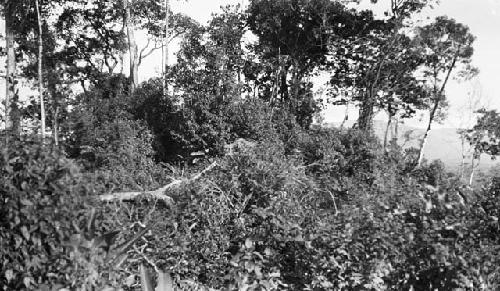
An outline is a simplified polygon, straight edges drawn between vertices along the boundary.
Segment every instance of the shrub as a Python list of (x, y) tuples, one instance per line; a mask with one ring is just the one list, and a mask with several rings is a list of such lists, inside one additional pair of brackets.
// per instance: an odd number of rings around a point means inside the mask
[(372, 137), (367, 137), (362, 133), (355, 130), (342, 131), (331, 128), (318, 128), (297, 135), (297, 147), (304, 162), (308, 175), (314, 177), (324, 190), (332, 193), (338, 198), (351, 198), (358, 193), (361, 195), (365, 195), (369, 188), (374, 184), (376, 176), (376, 171), (381, 154), (381, 149), (376, 140)]
[(232, 137), (236, 137), (260, 141), (271, 138), (276, 132), (273, 121), (273, 109), (268, 106), (265, 102), (259, 99), (249, 98), (233, 103), (228, 111), (228, 121), (231, 126), (231, 133)]
[(420, 167), (413, 172), (413, 175), (418, 179), (420, 183), (426, 183), (435, 187), (439, 186), (446, 181), (447, 174), (446, 172), (444, 163), (439, 160), (433, 160), (430, 164), (426, 164)]
[(187, 160), (191, 153), (202, 150), (213, 156), (223, 154), (224, 143), (229, 139), (230, 126), (227, 122), (228, 104), (207, 93), (193, 92), (184, 92), (180, 95), (163, 96), (162, 79), (154, 79), (142, 84), (134, 93), (134, 98), (130, 112), (135, 119), (144, 121), (154, 134), (154, 148), (158, 160), (165, 162), (174, 162)]
[(105, 184), (107, 191), (127, 190), (144, 190), (158, 188), (169, 180), (167, 172), (161, 165), (154, 162), (154, 153), (152, 147), (152, 142), (153, 138), (150, 132), (137, 121), (123, 120), (115, 120), (115, 121), (104, 123), (94, 131), (98, 137), (89, 144), (81, 146), (82, 150), (80, 154), (81, 160), (90, 174), (89, 176), (101, 180), (100, 184)]
[(71, 260), (65, 251), (64, 244), (79, 228), (88, 206), (88, 198), (86, 189), (80, 185), (78, 175), (79, 169), (73, 162), (64, 157), (62, 152), (49, 146), (40, 145), (39, 141), (24, 139), (11, 142), (8, 146), (1, 151), (0, 164), (0, 210), (2, 214), (0, 218), (0, 258), (2, 265), (0, 276), (1, 290), (37, 289), (41, 284), (65, 286), (76, 284), (78, 279)]
[(162, 79), (154, 79), (140, 85), (134, 93), (134, 98), (130, 112), (136, 120), (142, 120), (146, 124), (153, 134), (153, 148), (155, 151), (155, 156), (158, 161), (168, 162), (181, 161), (192, 152), (203, 148), (203, 141), (198, 135), (197, 125), (191, 118), (191, 114), (185, 111), (181, 104), (179, 99), (174, 96), (164, 96), (162, 88)]
[[(296, 227), (291, 225), (300, 224), (303, 219), (309, 220), (306, 209), (298, 201), (313, 201), (314, 196), (308, 189), (314, 188), (304, 171), (299, 160), (290, 159), (285, 156), (280, 143), (273, 144), (267, 143), (254, 149), (244, 150), (218, 161), (219, 167), (192, 185), (186, 186), (170, 194), (177, 201), (175, 209), (166, 209), (160, 206), (141, 211), (138, 203), (134, 208), (129, 207), (120, 209), (113, 219), (115, 226), (121, 228), (136, 221), (157, 221), (151, 234), (147, 234), (144, 241), (139, 242), (137, 249), (143, 249), (145, 255), (155, 262), (159, 268), (171, 271), (178, 280), (192, 280), (215, 288), (249, 285), (266, 279), (262, 284), (279, 284), (280, 278), (275, 275), (283, 267), (282, 272), (288, 273), (293, 271), (286, 271), (286, 264), (281, 258), (281, 253), (287, 252), (286, 247), (280, 243), (281, 237), (267, 236), (275, 227), (267, 223), (266, 215), (273, 213), (282, 223), (281, 229), (285, 240), (289, 237), (296, 238)], [(273, 254), (261, 260), (259, 256), (250, 258), (242, 253), (252, 249), (243, 248), (247, 239), (257, 241), (258, 251), (263, 254), (262, 244), (271, 247)], [(261, 273), (246, 269), (245, 260), (254, 261), (262, 266)], [(242, 283), (249, 271), (256, 281)], [(142, 260), (140, 254), (133, 254), (134, 258)]]
[[(178, 283), (223, 289), (280, 290), (425, 290), (431, 288), (450, 290), (454, 288), (496, 290), (499, 280), (496, 264), (498, 260), (498, 181), (494, 181), (482, 192), (459, 195), (448, 177), (436, 179), (440, 187), (426, 187), (430, 178), (441, 177), (439, 165), (423, 169), (422, 175), (407, 173), (396, 152), (381, 153), (379, 146), (353, 133), (330, 130), (302, 131), (293, 142), (299, 151), (287, 153), (284, 140), (269, 137), (251, 148), (243, 148), (233, 154), (217, 159), (218, 166), (191, 184), (186, 184), (168, 193), (176, 202), (174, 208), (145, 198), (127, 204), (113, 203), (99, 205), (95, 220), (98, 226), (97, 235), (110, 232), (118, 243), (125, 243), (142, 230), (141, 236), (127, 252), (131, 260), (125, 260), (119, 269), (108, 269), (106, 246), (85, 252), (64, 249), (65, 241), (74, 246), (90, 240), (82, 225), (87, 222), (90, 192), (102, 193), (111, 186), (121, 189), (139, 187), (126, 182), (131, 179), (147, 188), (160, 184), (163, 169), (156, 167), (150, 158), (129, 150), (130, 146), (151, 154), (147, 133), (131, 123), (108, 124), (110, 140), (95, 151), (105, 158), (97, 172), (81, 175), (76, 167), (58, 151), (26, 141), (19, 142), (3, 152), (2, 168), (2, 210), (8, 215), (2, 222), (1, 243), (11, 247), (0, 253), (4, 262), (0, 279), (4, 289), (22, 288), (24, 283), (33, 288), (43, 285), (79, 287), (110, 286), (132, 288), (137, 286), (137, 271), (141, 263), (153, 265), (159, 270), (170, 272)], [(353, 191), (347, 199), (339, 199), (340, 186)], [(130, 176), (141, 176), (141, 170), (150, 177), (142, 180)], [(112, 138), (116, 130), (123, 134), (120, 138)], [(360, 151), (365, 159), (355, 157)], [(88, 177), (98, 177), (91, 184)], [(16, 243), (21, 251), (15, 252)]]

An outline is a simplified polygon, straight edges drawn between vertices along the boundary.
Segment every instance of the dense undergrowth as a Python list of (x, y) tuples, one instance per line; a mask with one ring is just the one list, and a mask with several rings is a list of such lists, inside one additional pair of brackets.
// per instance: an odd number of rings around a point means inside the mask
[[(500, 290), (500, 178), (496, 173), (472, 190), (457, 176), (448, 172), (440, 161), (422, 162), (426, 132), (420, 149), (404, 149), (386, 135), (383, 147), (373, 133), (373, 118), (378, 111), (388, 113), (387, 133), (406, 119), (428, 111), (428, 129), (444, 117), (449, 100), (446, 93), (448, 80), (471, 80), (479, 71), (472, 64), (474, 38), (466, 25), (446, 16), (437, 17), (433, 23), (415, 21), (436, 4), (434, 0), (393, 0), (384, 15), (378, 15), (387, 1), (367, 10), (349, 1), (313, 0), (273, 1), (251, 0), (247, 8), (226, 6), (204, 26), (188, 16), (171, 11), (169, 1), (52, 0), (48, 1), (2, 1), (0, 11), (5, 20), (5, 79), (6, 93), (0, 120), (5, 129), (0, 134), (0, 290), (150, 290), (146, 276), (153, 271), (164, 290), (241, 290)], [(471, 179), (482, 152), (497, 156), (500, 148), (498, 112), (481, 110), (476, 127), (460, 131), (463, 143), (471, 145)], [(359, 108), (357, 125), (350, 129), (327, 128), (314, 123), (325, 104)], [(148, 55), (163, 73), (139, 67)], [(173, 64), (168, 62), (169, 42), (178, 43)], [(483, 102), (470, 95), (470, 111)], [(162, 47), (166, 60), (153, 52)]]
[[(0, 231), (2, 271), (0, 282), (3, 290), (35, 289), (54, 290), (58, 288), (100, 290), (106, 286), (131, 290), (139, 288), (139, 264), (170, 272), (179, 286), (197, 289), (249, 290), (494, 290), (500, 287), (499, 257), (500, 231), (498, 220), (500, 180), (494, 179), (481, 189), (472, 190), (463, 187), (454, 175), (447, 173), (440, 162), (434, 162), (414, 170), (415, 157), (394, 144), (385, 151), (375, 138), (354, 129), (343, 130), (314, 127), (308, 130), (300, 128), (283, 112), (272, 112), (255, 100), (243, 100), (224, 122), (229, 131), (209, 140), (228, 143), (239, 135), (253, 142), (233, 149), (230, 154), (211, 154), (218, 151), (209, 148), (207, 157), (196, 165), (160, 163), (155, 141), (161, 134), (145, 121), (121, 114), (83, 131), (75, 131), (66, 151), (28, 137), (10, 141), (3, 149), (0, 167), (1, 217)], [(198, 180), (166, 193), (176, 202), (171, 205), (146, 197), (126, 202), (100, 203), (99, 195), (118, 191), (151, 190), (200, 170), (213, 161), (218, 165)], [(115, 260), (112, 253), (138, 233), (142, 234), (123, 252), (128, 255)], [(222, 147), (214, 141), (213, 148)]]

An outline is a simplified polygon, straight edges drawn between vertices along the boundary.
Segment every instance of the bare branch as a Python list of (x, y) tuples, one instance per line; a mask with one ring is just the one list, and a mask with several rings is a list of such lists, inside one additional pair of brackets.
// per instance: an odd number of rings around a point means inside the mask
[(151, 40), (151, 38), (148, 38), (147, 41), (146, 45), (140, 50), (139, 55), (139, 60), (142, 60), (144, 51), (149, 47)]
[(149, 50), (149, 51), (145, 53), (146, 50), (149, 46), (151, 39), (148, 39), (148, 43), (146, 45), (143, 49), (141, 49), (139, 56), (139, 60), (138, 64), (140, 65), (144, 59), (150, 55), (155, 51), (161, 48), (162, 48), (162, 46), (155, 43), (155, 46)]
[(130, 201), (140, 196), (150, 196), (155, 199), (162, 200), (169, 206), (173, 206), (176, 202), (171, 197), (165, 194), (167, 190), (171, 190), (179, 188), (181, 185), (190, 184), (194, 182), (200, 178), (205, 174), (210, 171), (218, 165), (216, 162), (214, 162), (202, 171), (188, 179), (181, 179), (175, 180), (168, 184), (156, 190), (150, 191), (123, 192), (113, 193), (99, 196), (99, 200), (107, 202), (116, 201)]

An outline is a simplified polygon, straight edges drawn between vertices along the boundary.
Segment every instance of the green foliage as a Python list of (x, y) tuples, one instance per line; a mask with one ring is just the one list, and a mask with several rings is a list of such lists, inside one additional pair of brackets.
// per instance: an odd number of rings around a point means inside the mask
[[(428, 129), (433, 122), (441, 117), (444, 113), (443, 109), (448, 105), (445, 94), (445, 89), (452, 73), (458, 71), (458, 75), (466, 79), (471, 78), (477, 74), (477, 69), (471, 65), (471, 59), (474, 51), (473, 46), (475, 38), (470, 32), (470, 29), (465, 25), (445, 16), (441, 16), (436, 18), (434, 22), (422, 27), (417, 27), (415, 40), (422, 51), (423, 65), (421, 68), (424, 77), (430, 89), (425, 102), (429, 105), (430, 111)], [(424, 150), (422, 145), (421, 151), (418, 163), (420, 165)]]
[(151, 130), (154, 136), (153, 146), (157, 160), (167, 162), (183, 161), (189, 158), (192, 152), (204, 151), (213, 156), (222, 153), (224, 144), (228, 138), (229, 130), (225, 115), (227, 108), (217, 105), (215, 100), (203, 97), (199, 99), (194, 95), (192, 100), (186, 100), (187, 94), (181, 97), (173, 96), (163, 96), (162, 91), (161, 80), (157, 79), (142, 84), (135, 92), (130, 111), (134, 118), (145, 122)]
[[(238, 149), (235, 153), (218, 159), (217, 167), (198, 180), (168, 193), (175, 200), (175, 207), (169, 208), (147, 199), (136, 200), (130, 205), (110, 203), (100, 206), (93, 220), (98, 227), (93, 237), (86, 218), (83, 197), (76, 194), (105, 190), (107, 183), (118, 183), (145, 165), (132, 160), (110, 159), (111, 168), (123, 168), (123, 171), (108, 172), (113, 182), (101, 178), (93, 180), (94, 186), (84, 189), (89, 180), (76, 180), (70, 175), (73, 165), (58, 154), (45, 154), (43, 148), (29, 144), (12, 151), (26, 161), (21, 164), (33, 169), (15, 168), (17, 160), (4, 162), (5, 184), (17, 194), (6, 197), (6, 213), (23, 216), (17, 226), (15, 216), (1, 226), (10, 227), (2, 238), (18, 241), (30, 251), (24, 254), (31, 260), (11, 261), (13, 251), (5, 251), (4, 278), (9, 289), (20, 285), (28, 272), (35, 282), (50, 286), (59, 283), (63, 286), (138, 286), (137, 271), (141, 262), (160, 270), (168, 271), (177, 285), (197, 285), (199, 289), (209, 288), (288, 290), (389, 290), (418, 290), (462, 288), (469, 290), (477, 287), (493, 290), (498, 286), (498, 272), (495, 268), (498, 250), (498, 184), (496, 180), (482, 192), (459, 192), (438, 162), (421, 167), (418, 172), (408, 172), (398, 148), (385, 153), (377, 143), (360, 132), (319, 129), (295, 133), (295, 141), (281, 140), (278, 135), (266, 135), (255, 147)], [(84, 247), (112, 233), (117, 245), (127, 245), (128, 259), (122, 260), (119, 269), (108, 264), (110, 255), (122, 248), (100, 243), (95, 249)], [(58, 257), (65, 258), (66, 270), (77, 265), (82, 269), (58, 280), (45, 278), (46, 271), (62, 264)], [(68, 199), (54, 204), (43, 205), (47, 212), (27, 212), (44, 199), (44, 195)], [(37, 237), (39, 231), (43, 234), (42, 245), (54, 245), (58, 251), (46, 256), (44, 248), (38, 248), (25, 237)], [(44, 258), (36, 269), (30, 264), (23, 273), (13, 273), (17, 265), (32, 261), (36, 257)], [(42, 226), (32, 229), (23, 222), (43, 220), (52, 228), (47, 235)], [(73, 245), (83, 244), (84, 249), (74, 248), (66, 253), (63, 247), (66, 241)], [(48, 181), (40, 184), (42, 174), (62, 172), (61, 176), (48, 176)], [(159, 173), (153, 168), (146, 168), (147, 173)], [(38, 169), (40, 162), (51, 167)], [(37, 201), (29, 195), (43, 195)], [(150, 225), (147, 231), (137, 225)], [(62, 235), (53, 226), (59, 225)], [(121, 188), (134, 187), (124, 183)], [(20, 181), (28, 181), (29, 188)], [(66, 224), (60, 220), (77, 222)], [(141, 239), (131, 239), (139, 234)], [(103, 151), (118, 151), (114, 148)]]
[(417, 177), (420, 183), (424, 183), (436, 187), (440, 186), (445, 179), (446, 173), (445, 166), (440, 160), (436, 160), (431, 163), (417, 169), (413, 173), (414, 176)]
[(267, 105), (264, 101), (254, 98), (249, 98), (233, 104), (228, 112), (228, 119), (231, 126), (232, 134), (246, 139), (257, 140), (262, 140), (270, 138), (274, 135), (275, 127), (280, 125), (273, 122), (274, 114), (274, 110)]
[(247, 13), (247, 23), (251, 31), (260, 39), (253, 47), (258, 60), (255, 65), (247, 66), (246, 76), (260, 87), (260, 96), (267, 100), (272, 100), (274, 104), (279, 104), (294, 114), (298, 122), (302, 127), (307, 128), (311, 125), (313, 114), (319, 110), (311, 90), (312, 84), (307, 78), (314, 75), (315, 70), (323, 69), (329, 65), (330, 45), (338, 45), (339, 39), (351, 37), (356, 34), (356, 29), (361, 22), (361, 17), (338, 2), (318, 0), (310, 1), (251, 1)]
[(89, 182), (103, 188), (99, 191), (152, 189), (161, 185), (169, 180), (166, 169), (155, 162), (155, 135), (144, 125), (148, 120), (135, 120), (130, 110), (139, 106), (134, 103), (123, 93), (124, 80), (120, 75), (108, 79), (99, 87), (80, 96), (71, 116), (71, 120), (65, 126), (69, 127), (71, 133), (65, 141), (66, 149), (70, 157), (78, 160), (89, 173), (88, 175)]
[[(188, 224), (196, 223), (189, 241), (192, 250), (209, 247), (206, 240), (208, 238), (219, 246), (219, 250), (213, 249), (204, 253), (222, 256), (208, 261), (214, 263), (218, 261), (224, 263), (226, 272), (224, 277), (228, 284), (241, 287), (248, 286), (276, 285), (279, 281), (276, 274), (279, 269), (279, 251), (283, 249), (279, 241), (292, 235), (288, 233), (295, 221), (303, 219), (307, 216), (299, 215), (305, 211), (303, 207), (289, 208), (293, 200), (297, 202), (301, 199), (312, 199), (306, 190), (313, 186), (301, 168), (299, 161), (285, 158), (282, 147), (280, 142), (263, 144), (254, 149), (248, 150), (222, 161), (221, 169), (206, 178), (217, 182), (211, 186), (201, 186), (202, 191), (195, 196), (191, 196), (194, 200), (187, 205), (191, 219)], [(217, 278), (217, 273), (210, 275), (209, 270), (204, 270), (205, 276)], [(268, 236), (269, 231), (275, 231), (275, 236)], [(270, 247), (266, 255), (265, 247)], [(200, 261), (194, 270), (199, 269)], [(212, 273), (220, 268), (214, 267)], [(273, 223), (281, 221), (279, 226)], [(255, 252), (251, 251), (254, 246)]]
[(492, 156), (494, 158), (500, 154), (500, 116), (496, 110), (487, 110), (483, 109), (478, 111), (480, 115), (474, 127), (466, 132), (466, 138), (473, 149), (475, 157), (478, 158), (481, 154), (485, 153)]
[(321, 128), (299, 135), (298, 148), (303, 158), (304, 164), (307, 168), (307, 173), (316, 179), (324, 189), (348, 199), (350, 191), (364, 187), (370, 187), (374, 182), (378, 157), (381, 149), (374, 136), (366, 136), (363, 132), (355, 130), (350, 130), (343, 132), (336, 129), (321, 129)]
[(0, 163), (0, 194), (1, 198), (0, 211), (3, 215), (0, 219), (0, 242), (2, 246), (0, 253), (2, 264), (0, 278), (1, 290), (36, 289), (41, 284), (65, 286), (77, 283), (78, 275), (71, 260), (65, 250), (64, 243), (78, 229), (87, 210), (87, 188), (91, 185), (83, 185), (79, 183), (78, 168), (72, 161), (66, 158), (59, 150), (40, 144), (38, 140), (23, 139), (11, 142), (8, 146), (2, 149)]
[[(219, 167), (197, 183), (173, 194), (179, 208), (173, 213), (169, 212), (171, 224), (167, 223), (166, 232), (160, 228), (155, 228), (155, 237), (147, 236), (148, 244), (151, 248), (147, 255), (155, 258), (179, 280), (193, 280), (212, 287), (247, 288), (254, 290), (261, 288), (302, 290), (307, 288), (321, 290), (351, 290), (356, 288), (382, 290), (390, 288), (426, 290), (431, 286), (438, 288), (465, 287), (484, 280), (485, 270), (472, 271), (468, 266), (474, 263), (473, 256), (479, 252), (474, 234), (463, 244), (455, 245), (455, 237), (466, 238), (474, 221), (479, 222), (474, 206), (464, 207), (452, 189), (443, 191), (418, 186), (434, 181), (446, 189), (439, 164), (431, 164), (424, 182), (418, 173), (407, 176), (402, 165), (381, 166), (390, 160), (377, 155), (377, 147), (371, 148), (371, 143), (355, 132), (341, 133), (332, 130), (313, 134), (303, 153), (285, 154), (283, 142), (275, 139), (265, 142), (253, 149), (246, 149), (219, 161)], [(349, 199), (343, 199), (339, 187), (350, 185)], [(363, 160), (357, 158), (358, 151), (362, 152), (365, 146), (367, 155)], [(493, 246), (488, 240), (481, 239), (483, 244)], [(383, 176), (377, 171), (393, 171)], [(356, 148), (349, 149), (348, 144), (357, 144)], [(170, 240), (160, 239), (167, 234)], [(475, 230), (477, 234), (486, 232)]]
[(107, 186), (108, 190), (138, 190), (142, 190), (150, 188), (158, 187), (164, 182), (168, 181), (167, 172), (162, 166), (154, 162), (154, 153), (151, 145), (153, 140), (151, 133), (137, 122), (126, 120), (117, 120), (112, 122), (106, 123), (99, 127), (94, 129), (97, 136), (93, 143), (84, 146), (81, 155), (82, 161), (88, 170), (94, 171), (90, 176), (94, 179), (103, 179), (109, 183)]

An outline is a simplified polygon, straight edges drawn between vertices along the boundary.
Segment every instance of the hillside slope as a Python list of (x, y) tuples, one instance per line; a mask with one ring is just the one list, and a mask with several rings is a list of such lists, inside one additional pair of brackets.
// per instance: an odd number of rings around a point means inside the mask
[[(458, 169), (461, 163), (462, 157), (462, 147), (460, 137), (455, 128), (437, 128), (430, 131), (429, 138), (424, 155), (426, 159), (430, 161), (438, 159), (442, 161), (446, 165), (449, 170), (454, 171)], [(420, 140), (424, 134), (424, 129), (407, 126), (403, 124), (400, 124), (398, 138), (399, 144), (406, 148), (419, 146)], [(483, 155), (479, 167), (481, 171), (486, 171), (494, 166), (500, 165), (499, 160), (493, 160), (487, 155)], [(386, 125), (384, 121), (375, 121), (374, 128), (376, 134), (382, 141), (384, 137)], [(329, 126), (338, 127), (339, 123), (333, 123), (326, 125)], [(470, 158), (468, 158), (466, 162), (470, 165)], [(352, 126), (352, 122), (345, 125)]]

